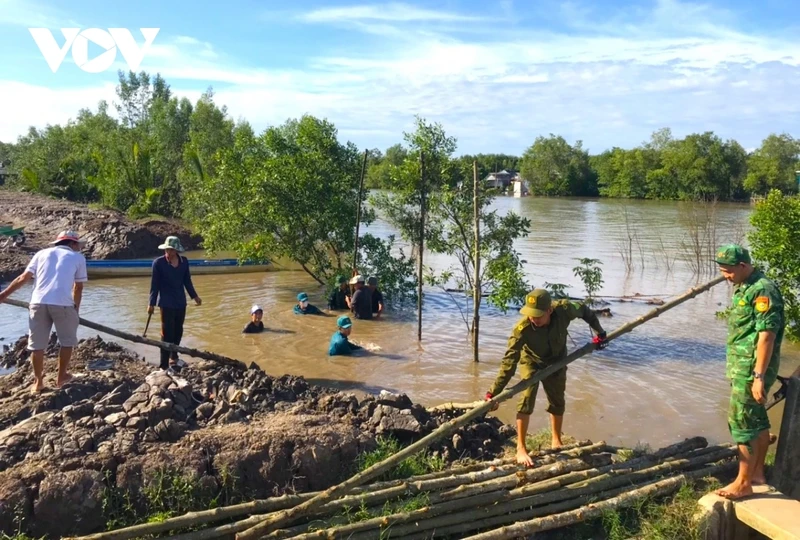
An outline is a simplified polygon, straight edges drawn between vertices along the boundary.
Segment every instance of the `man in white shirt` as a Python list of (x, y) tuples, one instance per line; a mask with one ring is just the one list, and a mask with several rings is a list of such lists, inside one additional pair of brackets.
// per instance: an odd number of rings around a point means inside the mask
[(83, 283), (88, 280), (85, 257), (79, 252), (85, 243), (74, 231), (63, 231), (52, 244), (54, 247), (43, 249), (34, 255), (25, 271), (0, 293), (0, 303), (4, 302), (10, 295), (30, 280), (34, 279), (34, 287), (30, 303), (29, 316), (29, 336), (27, 349), (32, 351), (34, 374), (35, 379), (32, 392), (39, 392), (45, 388), (43, 376), (44, 352), (49, 342), (50, 330), (55, 326), (60, 346), (58, 367), (57, 386), (61, 387), (73, 378), (68, 371), (73, 348), (77, 345), (77, 330), (79, 323), (78, 313), (82, 297)]

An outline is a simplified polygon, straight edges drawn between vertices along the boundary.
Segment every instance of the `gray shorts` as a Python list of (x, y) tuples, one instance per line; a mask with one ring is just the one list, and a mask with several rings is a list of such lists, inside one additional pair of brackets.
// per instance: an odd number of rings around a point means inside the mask
[(77, 331), (79, 324), (79, 315), (74, 306), (61, 306), (46, 304), (32, 304), (29, 309), (29, 336), (27, 349), (33, 351), (47, 349), (51, 330), (54, 324), (61, 347), (73, 347), (78, 344)]

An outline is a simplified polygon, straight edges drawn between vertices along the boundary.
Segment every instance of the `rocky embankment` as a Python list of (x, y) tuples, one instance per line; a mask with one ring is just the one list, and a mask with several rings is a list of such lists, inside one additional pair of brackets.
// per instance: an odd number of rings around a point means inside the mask
[[(10, 247), (0, 255), (0, 282), (9, 281), (22, 272), (33, 254), (53, 240), (60, 231), (67, 229), (75, 230), (88, 241), (83, 253), (90, 259), (124, 259), (154, 257), (159, 254), (158, 247), (167, 235), (178, 235), (186, 249), (196, 249), (200, 247), (201, 238), (184, 227), (172, 222), (157, 220), (132, 221), (120, 212), (107, 209), (93, 209), (88, 206), (70, 201), (53, 199), (43, 196), (0, 189), (0, 225), (5, 224), (25, 227), (26, 243), (20, 247)], [(0, 237), (0, 241), (4, 241), (6, 237)]]
[[(137, 506), (155, 477), (169, 470), (214, 493), (230, 489), (253, 498), (322, 489), (352, 474), (354, 461), (359, 454), (375, 447), (378, 436), (391, 436), (405, 443), (422, 437), (456, 415), (452, 412), (430, 413), (404, 395), (386, 394), (363, 398), (308, 384), (302, 377), (271, 377), (253, 364), (249, 369), (230, 368), (204, 361), (193, 362), (177, 376), (154, 370), (136, 355), (118, 345), (95, 338), (83, 340), (74, 352), (72, 371), (77, 377), (62, 389), (52, 389), (56, 368), (57, 343), (53, 340), (47, 352), (46, 381), (51, 389), (31, 395), (32, 369), (25, 350), (26, 336), (11, 346), (5, 345), (0, 364), (15, 371), (0, 377), (0, 531), (10, 533), (21, 529), (35, 536), (53, 537), (102, 531), (108, 519), (104, 505), (110, 490), (124, 494), (129, 504)], [(512, 428), (491, 417), (479, 419), (430, 449), (449, 462), (464, 457), (491, 458), (502, 452), (502, 443), (515, 434)]]

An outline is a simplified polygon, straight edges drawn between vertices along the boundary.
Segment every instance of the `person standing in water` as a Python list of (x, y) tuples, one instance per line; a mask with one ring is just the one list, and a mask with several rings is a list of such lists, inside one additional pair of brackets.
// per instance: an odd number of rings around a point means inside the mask
[[(175, 236), (169, 236), (159, 248), (165, 252), (164, 256), (154, 260), (152, 266), (151, 286), (149, 299), (148, 314), (152, 314), (156, 306), (160, 307), (162, 341), (179, 345), (183, 335), (187, 304), (186, 293), (200, 306), (202, 302), (193, 285), (191, 278), (188, 259), (180, 255), (184, 250), (179, 238)], [(164, 370), (171, 369), (180, 369), (177, 352), (172, 352), (161, 348), (160, 355), (160, 368)]]

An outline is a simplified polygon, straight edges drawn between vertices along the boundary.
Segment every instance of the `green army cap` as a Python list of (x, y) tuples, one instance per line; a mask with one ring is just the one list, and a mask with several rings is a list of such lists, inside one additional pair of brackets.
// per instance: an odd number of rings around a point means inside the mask
[(546, 314), (547, 310), (551, 307), (552, 303), (551, 297), (548, 291), (544, 289), (536, 289), (526, 295), (525, 301), (525, 305), (520, 309), (520, 313), (528, 317), (540, 317)]
[(731, 266), (735, 266), (741, 263), (751, 263), (751, 258), (748, 250), (737, 244), (728, 244), (719, 248), (716, 255), (715, 262), (720, 265)]
[(340, 284), (347, 283), (347, 280), (345, 276), (340, 275), (335, 279), (337, 279), (337, 283)]

